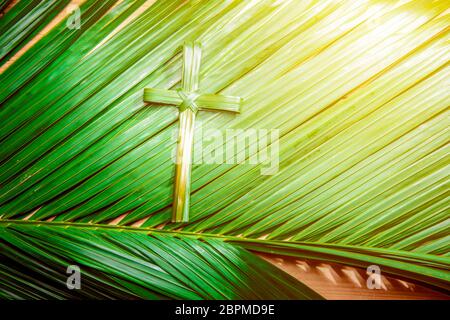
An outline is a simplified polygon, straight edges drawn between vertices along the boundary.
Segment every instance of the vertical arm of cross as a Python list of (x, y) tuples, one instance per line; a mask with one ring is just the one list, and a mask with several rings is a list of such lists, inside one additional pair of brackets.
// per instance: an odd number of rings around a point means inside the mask
[[(175, 183), (172, 220), (174, 222), (187, 222), (189, 217), (190, 196), (191, 176), (193, 139), (195, 123), (196, 111), (192, 109), (183, 102), (180, 106), (178, 143), (176, 156), (177, 158), (175, 174)], [(201, 48), (198, 42), (186, 43), (183, 50), (183, 62), (181, 86), (183, 94), (193, 94), (198, 90), (201, 55)]]

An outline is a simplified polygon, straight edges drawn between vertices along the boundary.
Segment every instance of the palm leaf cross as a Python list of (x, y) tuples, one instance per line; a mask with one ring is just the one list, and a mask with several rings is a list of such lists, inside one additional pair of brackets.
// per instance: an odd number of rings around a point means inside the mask
[(176, 166), (175, 187), (174, 193), (172, 222), (187, 222), (189, 219), (189, 209), (192, 159), (193, 139), (196, 113), (200, 110), (218, 110), (238, 113), (240, 110), (241, 98), (233, 96), (218, 95), (210, 94), (198, 94), (201, 54), (201, 46), (199, 42), (187, 42), (183, 48), (183, 54), (184, 58), (183, 63), (181, 87), (177, 91), (148, 88), (144, 90), (144, 101), (173, 105), (178, 105), (180, 111), (179, 120), (180, 124), (179, 129)]

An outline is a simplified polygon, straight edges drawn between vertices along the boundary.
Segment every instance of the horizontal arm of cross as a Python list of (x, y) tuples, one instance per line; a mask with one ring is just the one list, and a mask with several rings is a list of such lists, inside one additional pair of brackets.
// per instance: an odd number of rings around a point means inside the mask
[[(195, 102), (198, 106), (200, 110), (209, 110), (226, 111), (238, 113), (240, 112), (241, 98), (233, 96), (222, 95), (212, 94), (201, 94), (196, 97)], [(145, 88), (144, 91), (144, 102), (165, 104), (178, 106), (182, 104), (183, 100), (180, 96), (178, 92), (174, 90), (170, 90), (151, 88)]]

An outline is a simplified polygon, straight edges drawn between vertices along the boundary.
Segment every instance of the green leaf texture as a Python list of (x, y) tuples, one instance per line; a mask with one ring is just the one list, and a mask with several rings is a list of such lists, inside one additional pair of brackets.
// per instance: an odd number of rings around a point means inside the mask
[[(0, 238), (6, 259), (1, 263), (2, 282), (0, 286), (2, 298), (97, 298), (100, 293), (102, 298), (193, 299), (320, 299), (320, 296), (279, 269), (242, 249), (214, 239), (201, 241), (189, 238), (127, 231), (57, 227), (21, 225), (14, 225), (7, 226), (1, 225)], [(80, 267), (82, 274), (82, 286), (85, 282), (88, 290), (63, 290), (67, 276), (60, 266), (67, 266), (76, 263)], [(26, 271), (26, 275), (33, 274), (34, 278), (25, 279), (20, 270)], [(35, 293), (26, 290), (31, 285), (38, 289)], [(23, 280), (29, 281), (23, 290)]]
[[(185, 248), (192, 245), (184, 237), (196, 239), (203, 250), (237, 250), (245, 263), (252, 263), (243, 249), (339, 262), (364, 267), (375, 263), (390, 274), (448, 290), (450, 279), (449, 170), (449, 111), (450, 59), (449, 6), (448, 0), (380, 1), (376, 0), (340, 1), (154, 1), (86, 1), (81, 5), (81, 30), (68, 29), (64, 19), (0, 75), (0, 142), (0, 217), (10, 260), (20, 251), (27, 260), (34, 251), (40, 254), (33, 258), (56, 266), (63, 257), (53, 241), (71, 248), (60, 248), (74, 259), (82, 259), (92, 271), (92, 283), (99, 281), (112, 288), (119, 285), (133, 295), (178, 298), (257, 297), (261, 292), (253, 287), (244, 293), (239, 285), (231, 293), (210, 292), (202, 277), (188, 285), (180, 278), (173, 280), (178, 292), (146, 287), (134, 272), (125, 275), (107, 265), (101, 249), (95, 251), (100, 260), (84, 261), (83, 254), (74, 249), (90, 239), (95, 248), (109, 248), (125, 259), (157, 266), (174, 278), (177, 272), (159, 265), (144, 249), (162, 242)], [(243, 101), (240, 115), (200, 111), (197, 120), (204, 132), (210, 129), (279, 129), (279, 172), (273, 176), (261, 175), (261, 165), (235, 164), (201, 164), (193, 165), (189, 224), (170, 224), (174, 171), (171, 154), (176, 144), (172, 133), (178, 129), (178, 110), (144, 103), (144, 88), (177, 89), (181, 82), (182, 43), (195, 40), (203, 43), (199, 88), (202, 93), (242, 97)], [(61, 1), (50, 1), (34, 26), (32, 12), (39, 12), (45, 4), (30, 0), (31, 12), (19, 2), (0, 19), (3, 40), (18, 50), (47, 20)], [(94, 226), (104, 228), (113, 221), (121, 231), (115, 240), (93, 231), (68, 234), (59, 229), (77, 230)], [(20, 291), (22, 276), (5, 267), (1, 272), (8, 275), (11, 296)], [(148, 241), (128, 230), (134, 225), (151, 234)], [(185, 250), (198, 259), (207, 259), (190, 248)], [(248, 147), (244, 158), (249, 158), (257, 149)], [(210, 258), (232, 259), (227, 252)], [(54, 240), (43, 236), (53, 230), (57, 236)], [(178, 259), (176, 252), (160, 259)], [(277, 278), (277, 270), (264, 266)], [(139, 269), (147, 277), (152, 270)], [(27, 242), (36, 236), (36, 246)], [(220, 265), (210, 265), (216, 272)]]

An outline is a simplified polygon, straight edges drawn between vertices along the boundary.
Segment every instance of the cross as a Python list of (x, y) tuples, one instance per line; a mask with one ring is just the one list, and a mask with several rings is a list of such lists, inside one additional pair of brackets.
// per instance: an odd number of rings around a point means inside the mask
[(198, 111), (208, 110), (215, 111), (226, 111), (240, 113), (241, 98), (232, 96), (212, 94), (205, 94), (198, 92), (201, 54), (201, 46), (199, 42), (187, 42), (183, 48), (183, 63), (181, 84), (181, 88), (174, 90), (170, 90), (151, 88), (144, 89), (144, 102), (150, 102), (178, 106), (179, 110), (179, 125), (178, 142), (176, 156), (177, 159), (176, 164), (172, 222), (187, 222), (189, 218), (190, 193), (193, 141), (195, 118)]

